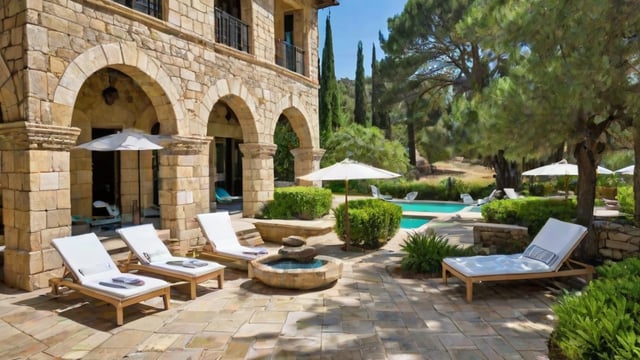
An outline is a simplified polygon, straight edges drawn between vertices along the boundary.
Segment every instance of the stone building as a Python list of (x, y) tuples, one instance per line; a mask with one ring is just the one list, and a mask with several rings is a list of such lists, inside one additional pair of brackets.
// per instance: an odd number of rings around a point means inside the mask
[[(272, 136), (278, 119), (287, 118), (299, 139), (300, 147), (293, 150), (296, 176), (318, 169), (323, 150), (319, 149), (318, 109), (318, 9), (338, 4), (337, 0), (4, 0), (0, 6), (0, 159), (4, 238), (4, 283), (26, 290), (46, 287), (49, 277), (61, 274), (61, 260), (50, 244), (51, 239), (71, 234), (72, 218), (89, 218), (97, 214), (92, 202), (99, 200), (119, 205), (123, 221), (133, 221), (138, 200), (142, 209), (159, 209), (161, 228), (170, 229), (171, 236), (190, 247), (203, 242), (194, 215), (209, 211), (216, 185), (243, 197), (243, 215), (252, 217), (274, 194), (273, 156), (276, 149)], [(129, 127), (146, 133), (169, 135), (173, 141), (160, 150), (146, 151), (93, 152), (73, 147)]]

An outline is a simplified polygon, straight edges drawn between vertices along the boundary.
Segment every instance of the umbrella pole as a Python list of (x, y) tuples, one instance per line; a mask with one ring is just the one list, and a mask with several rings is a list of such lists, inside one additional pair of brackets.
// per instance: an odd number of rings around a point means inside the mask
[[(140, 151), (137, 151), (137, 162), (138, 170), (137, 174), (138, 180), (138, 200), (137, 209), (133, 209), (137, 211), (137, 224), (141, 224), (141, 176), (140, 171), (141, 173), (140, 160)], [(136, 221), (133, 222), (136, 223)]]
[(344, 218), (345, 224), (345, 251), (348, 251), (348, 248), (350, 240), (350, 222), (348, 210), (348, 180), (345, 180), (345, 220)]

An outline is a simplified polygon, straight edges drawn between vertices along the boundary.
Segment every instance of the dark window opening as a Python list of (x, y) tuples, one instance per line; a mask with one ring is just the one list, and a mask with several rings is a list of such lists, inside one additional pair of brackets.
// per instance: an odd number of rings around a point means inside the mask
[(159, 19), (162, 19), (162, 0), (112, 0), (115, 2), (133, 9), (137, 11), (141, 12)]

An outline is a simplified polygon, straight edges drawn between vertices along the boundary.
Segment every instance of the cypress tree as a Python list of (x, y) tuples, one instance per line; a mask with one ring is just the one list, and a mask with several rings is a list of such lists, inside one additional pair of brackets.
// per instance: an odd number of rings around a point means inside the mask
[(334, 109), (335, 106), (334, 101), (336, 97), (337, 86), (336, 82), (333, 50), (331, 25), (329, 14), (326, 19), (326, 28), (325, 39), (322, 56), (319, 97), (319, 121), (320, 123), (321, 141), (324, 136), (321, 135), (330, 133), (335, 128), (338, 119), (334, 119), (336, 111)]
[(381, 120), (381, 116), (379, 112), (380, 111), (378, 102), (379, 96), (381, 89), (378, 83), (379, 79), (377, 64), (375, 43), (373, 43), (372, 48), (371, 78), (371, 121), (372, 125), (382, 129), (384, 125)]
[(357, 61), (355, 81), (355, 97), (354, 120), (355, 123), (365, 126), (369, 125), (367, 119), (366, 114), (365, 91), (365, 83), (364, 64), (363, 66), (364, 59), (362, 46), (362, 42), (359, 41), (357, 51)]

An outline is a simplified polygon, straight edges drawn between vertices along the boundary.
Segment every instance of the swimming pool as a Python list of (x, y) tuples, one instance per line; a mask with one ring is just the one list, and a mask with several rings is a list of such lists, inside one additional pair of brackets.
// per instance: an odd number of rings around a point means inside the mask
[(401, 229), (415, 229), (420, 227), (426, 224), (430, 221), (430, 218), (420, 217), (403, 216), (401, 219), (400, 226)]
[(454, 213), (459, 211), (469, 206), (467, 205), (458, 203), (448, 202), (424, 201), (413, 201), (409, 202), (397, 201), (390, 201), (393, 203), (401, 206), (403, 212), (411, 211), (412, 212), (420, 212), (443, 213)]

